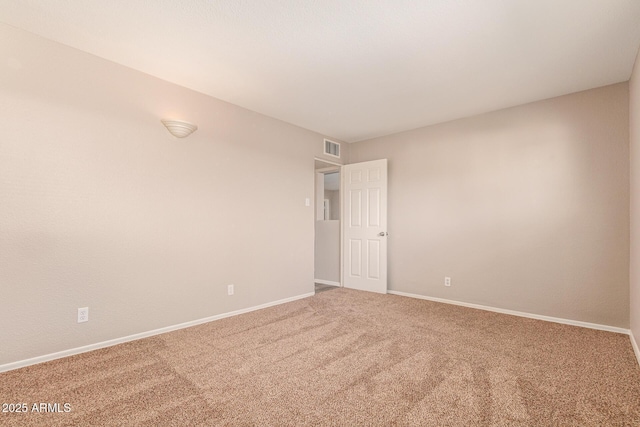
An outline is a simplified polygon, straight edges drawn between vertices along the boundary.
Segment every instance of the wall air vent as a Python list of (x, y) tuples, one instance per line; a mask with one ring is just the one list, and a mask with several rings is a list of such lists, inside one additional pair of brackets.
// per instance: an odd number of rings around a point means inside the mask
[(324, 154), (334, 157), (340, 158), (340, 144), (326, 139), (324, 139)]

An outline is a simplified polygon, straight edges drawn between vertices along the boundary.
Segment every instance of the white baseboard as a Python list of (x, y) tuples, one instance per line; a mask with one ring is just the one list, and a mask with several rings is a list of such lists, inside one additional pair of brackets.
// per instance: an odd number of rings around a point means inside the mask
[(327, 285), (334, 286), (341, 286), (340, 282), (331, 281), (318, 279), (314, 279), (314, 283)]
[(631, 342), (635, 355), (639, 365), (640, 365), (640, 348), (639, 348), (632, 331), (631, 330), (629, 334)]
[[(629, 329), (622, 328), (586, 322), (547, 316), (498, 308), (476, 304), (457, 301), (402, 292), (390, 290), (387, 293), (396, 295), (420, 299), (466, 307), (505, 314), (534, 319), (587, 328), (631, 335)], [(638, 354), (636, 349), (636, 356)]]
[(290, 302), (309, 297), (314, 296), (316, 292), (311, 292), (304, 294), (279, 300), (247, 308), (221, 314), (183, 323), (149, 331), (88, 345), (45, 355), (6, 364), (0, 365), (0, 372), (8, 371), (28, 366), (53, 360), (78, 354), (148, 337), (190, 327), (209, 322), (250, 312)]

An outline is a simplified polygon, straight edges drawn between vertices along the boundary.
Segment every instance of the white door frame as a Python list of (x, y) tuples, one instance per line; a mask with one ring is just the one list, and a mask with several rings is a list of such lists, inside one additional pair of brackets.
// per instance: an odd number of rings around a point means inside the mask
[[(314, 222), (315, 222), (319, 206), (316, 205), (319, 199), (316, 193), (317, 187), (315, 179), (316, 179), (316, 174), (321, 174), (339, 172), (340, 174), (340, 182), (339, 187), (342, 192), (342, 164), (329, 160), (317, 157), (314, 157), (314, 162), (317, 161), (331, 165), (323, 168), (317, 169), (314, 168), (314, 195), (313, 199), (314, 217)], [(338, 247), (339, 255), (339, 283), (320, 280), (316, 280), (314, 276), (315, 283), (320, 283), (335, 286), (343, 287), (343, 269), (342, 265), (343, 263), (341, 251), (342, 251), (342, 220), (343, 210), (341, 205), (340, 208), (340, 224), (339, 249)], [(314, 270), (315, 268), (315, 258), (316, 254), (314, 248)], [(314, 232), (314, 243), (316, 237)]]

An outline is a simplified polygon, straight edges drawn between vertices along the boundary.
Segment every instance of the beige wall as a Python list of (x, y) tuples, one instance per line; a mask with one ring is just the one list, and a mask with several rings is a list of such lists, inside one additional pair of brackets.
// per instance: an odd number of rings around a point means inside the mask
[(636, 342), (640, 345), (640, 52), (636, 60), (634, 70), (629, 85), (630, 99), (629, 97), (630, 136), (631, 200), (631, 234), (630, 297), (630, 316), (631, 330)]
[(338, 283), (340, 282), (340, 221), (336, 220), (321, 221), (315, 221), (315, 228), (316, 232), (315, 239), (315, 280), (328, 281)]
[[(629, 328), (629, 204), (628, 85), (623, 83), (358, 143), (351, 144), (350, 161), (356, 162), (382, 158), (389, 158), (389, 287), (393, 290), (624, 328)], [(444, 276), (452, 276), (452, 287), (443, 287)]]
[(330, 206), (330, 220), (340, 220), (340, 205), (339, 190), (324, 190), (324, 198), (329, 200)]
[[(0, 365), (313, 292), (314, 206), (305, 207), (305, 198), (314, 198), (314, 156), (322, 157), (323, 136), (249, 111), (0, 24), (0, 343)], [(198, 124), (199, 130), (183, 141), (172, 137), (160, 123), (160, 118), (181, 118)], [(76, 324), (77, 307), (90, 307), (90, 322)], [(227, 284), (235, 284), (235, 296), (227, 296)]]
[[(303, 201), (314, 195), (314, 157), (336, 160), (322, 154), (322, 135), (281, 122), (0, 24), (0, 343), (0, 365), (261, 304), (313, 291), (314, 213)], [(621, 84), (355, 144), (341, 144), (344, 162), (389, 158), (390, 284), (396, 290), (628, 328), (629, 196), (627, 84)], [(638, 71), (631, 83), (632, 186), (638, 184)], [(160, 118), (181, 118), (197, 123), (201, 129), (185, 140), (173, 139), (159, 122)], [(637, 265), (632, 265), (632, 327), (637, 336), (640, 329)], [(90, 307), (90, 322), (76, 324), (77, 307)], [(453, 277), (452, 288), (442, 287), (445, 274)], [(236, 284), (236, 295), (226, 296), (226, 285)], [(632, 197), (632, 215), (637, 218), (637, 199)], [(634, 222), (633, 243), (639, 242)]]

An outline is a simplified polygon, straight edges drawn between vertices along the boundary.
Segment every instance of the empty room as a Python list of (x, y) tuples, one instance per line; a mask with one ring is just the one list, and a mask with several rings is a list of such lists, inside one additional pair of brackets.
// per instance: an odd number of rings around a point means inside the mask
[(0, 0), (0, 425), (14, 426), (305, 426), (640, 426), (640, 2), (636, 0), (444, 0), (428, 1), (186, 0), (182, 1)]

